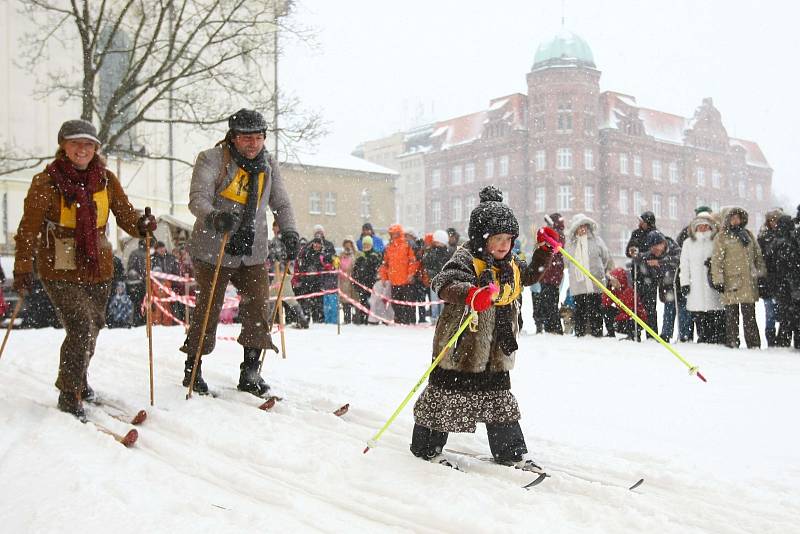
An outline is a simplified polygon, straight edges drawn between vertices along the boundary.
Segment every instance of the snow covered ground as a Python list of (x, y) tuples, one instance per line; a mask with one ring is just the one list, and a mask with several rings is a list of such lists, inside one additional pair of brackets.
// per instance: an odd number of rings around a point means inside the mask
[[(204, 376), (221, 397), (184, 399), (180, 328), (155, 328), (155, 408), (148, 407), (147, 343), (144, 329), (102, 331), (89, 380), (98, 393), (136, 409), (147, 406), (150, 418), (140, 427), (140, 439), (133, 450), (56, 410), (55, 378), (61, 330), (14, 331), (0, 365), (0, 513), (3, 532), (438, 532), (779, 533), (800, 532), (800, 433), (797, 414), (800, 353), (791, 350), (735, 351), (714, 347), (678, 345), (679, 351), (707, 375), (708, 385), (688, 376), (683, 366), (656, 343), (523, 335), (511, 384), (523, 411), (522, 424), (532, 456), (554, 476), (529, 492), (519, 488), (531, 476), (462, 457), (465, 474), (420, 461), (407, 452), (413, 422), (410, 404), (371, 452), (362, 454), (364, 447), (429, 364), (432, 329), (345, 326), (338, 337), (335, 326), (317, 326), (308, 331), (287, 330), (288, 360), (269, 356), (264, 372), (276, 393), (286, 398), (268, 414), (256, 409), (259, 400), (235, 390), (241, 351), (238, 344), (222, 340), (204, 364)], [(475, 435), (452, 435), (448, 447), (488, 454), (483, 426)], [(120, 432), (127, 426), (94, 409), (94, 417)], [(350, 412), (339, 419), (329, 412), (348, 401)], [(632, 492), (624, 488), (642, 476), (646, 484)], [(220, 327), (220, 334), (236, 335), (238, 327)]]

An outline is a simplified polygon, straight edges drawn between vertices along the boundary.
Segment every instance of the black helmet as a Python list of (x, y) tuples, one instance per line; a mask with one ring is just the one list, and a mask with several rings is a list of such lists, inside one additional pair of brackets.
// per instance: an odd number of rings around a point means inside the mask
[(267, 123), (263, 116), (257, 111), (242, 108), (231, 116), (228, 121), (229, 129), (236, 133), (261, 133), (266, 134), (267, 127)]

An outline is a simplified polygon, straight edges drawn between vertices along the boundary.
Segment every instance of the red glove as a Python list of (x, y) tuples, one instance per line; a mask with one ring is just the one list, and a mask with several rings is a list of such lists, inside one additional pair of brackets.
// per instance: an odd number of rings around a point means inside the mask
[(536, 235), (537, 239), (537, 245), (542, 248), (549, 252), (553, 252), (554, 248), (550, 243), (547, 238), (561, 245), (560, 241), (560, 237), (557, 231), (550, 227), (543, 227), (538, 230)]
[(466, 298), (465, 303), (477, 312), (483, 312), (492, 306), (494, 302), (494, 296), (496, 292), (496, 288), (492, 283), (492, 285), (481, 287), (471, 287)]

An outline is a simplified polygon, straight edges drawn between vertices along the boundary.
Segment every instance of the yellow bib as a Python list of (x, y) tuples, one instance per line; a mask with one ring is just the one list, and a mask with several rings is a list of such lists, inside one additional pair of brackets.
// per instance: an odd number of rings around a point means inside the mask
[[(240, 168), (237, 168), (237, 172), (230, 184), (219, 195), (240, 204), (247, 204), (249, 186), (249, 177), (247, 172)], [(264, 187), (265, 181), (263, 171), (258, 176), (259, 181), (258, 188), (258, 201), (260, 202)]]
[[(93, 201), (95, 202), (97, 210), (97, 220), (96, 227), (99, 228), (106, 226), (109, 216), (109, 201), (108, 192), (106, 188), (93, 194)], [(74, 202), (68, 207), (62, 194), (61, 199), (61, 204), (59, 224), (60, 226), (73, 229), (76, 228), (76, 218), (77, 206)]]
[[(500, 288), (500, 293), (494, 304), (501, 306), (510, 304), (516, 300), (521, 293), (522, 288), (521, 279), (521, 274), (518, 265), (513, 260), (511, 263), (514, 281), (513, 286), (510, 284), (505, 284)], [(486, 268), (486, 263), (482, 260), (473, 257), (473, 263), (478, 279)], [(499, 268), (493, 266), (492, 271), (492, 277), (495, 283), (498, 283)]]

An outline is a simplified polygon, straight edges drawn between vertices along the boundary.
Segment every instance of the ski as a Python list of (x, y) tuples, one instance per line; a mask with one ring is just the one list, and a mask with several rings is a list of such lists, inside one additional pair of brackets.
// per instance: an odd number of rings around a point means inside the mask
[[(605, 486), (623, 488), (632, 491), (638, 488), (645, 482), (644, 478), (640, 478), (631, 485), (625, 484), (619, 484), (571, 472), (567, 470), (554, 468), (550, 470), (556, 474), (565, 476), (581, 480), (585, 482), (600, 484)], [(486, 462), (495, 462), (492, 458), (482, 455), (474, 453), (449, 449), (445, 449), (445, 451), (457, 455), (461, 455)], [(551, 475), (545, 474), (544, 478), (540, 476), (541, 480), (536, 480), (527, 487), (531, 487), (539, 484), (546, 478)]]
[[(275, 396), (271, 396), (264, 401), (258, 408), (264, 411), (270, 411), (274, 407), (276, 403), (284, 399), (281, 397)], [(336, 416), (340, 417), (347, 413), (350, 406), (348, 402), (335, 410), (331, 413)]]
[(108, 415), (122, 422), (137, 426), (143, 423), (148, 417), (146, 410), (141, 409), (133, 415), (126, 409), (108, 400), (97, 397), (86, 403), (103, 409)]
[[(529, 489), (539, 485), (547, 478), (551, 476), (547, 473), (525, 468), (514, 465), (507, 465), (495, 462), (493, 459), (470, 453), (448, 449), (445, 449), (444, 452), (464, 456), (475, 459), (479, 461), (489, 463), (502, 467), (513, 468), (522, 471), (538, 475), (531, 481), (521, 486), (522, 489)], [(467, 472), (458, 464), (445, 459), (446, 463), (438, 462), (438, 463), (462, 472)]]
[(127, 448), (132, 447), (138, 439), (138, 431), (135, 429), (130, 429), (126, 434), (119, 434), (100, 424), (94, 421), (89, 421), (97, 430), (113, 437), (118, 442)]

